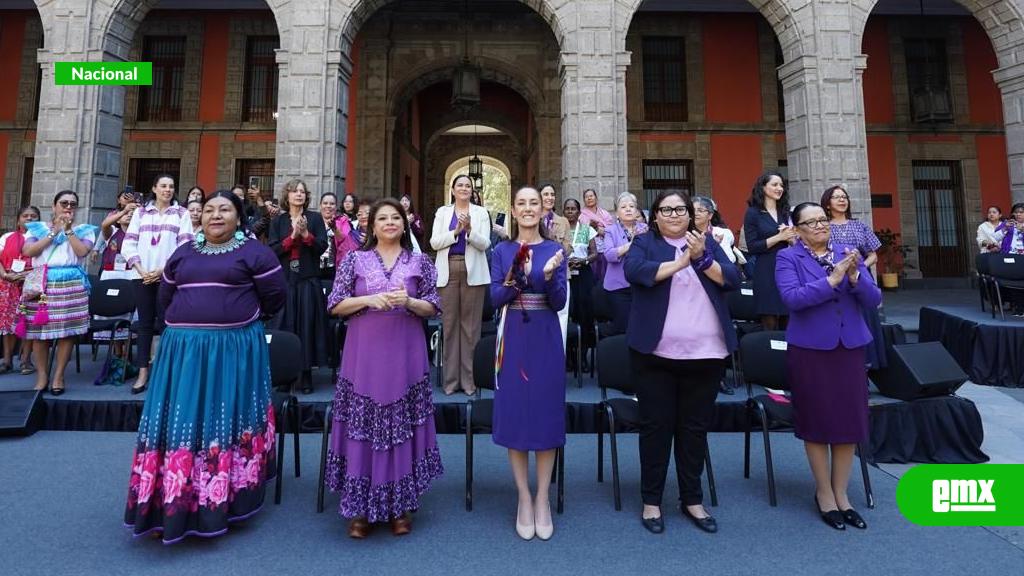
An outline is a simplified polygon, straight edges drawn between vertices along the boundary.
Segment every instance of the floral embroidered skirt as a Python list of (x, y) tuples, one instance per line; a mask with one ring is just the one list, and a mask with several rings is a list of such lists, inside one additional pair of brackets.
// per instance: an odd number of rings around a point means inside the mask
[(4, 280), (0, 280), (0, 335), (13, 334), (17, 320), (17, 314), (21, 296), (21, 284), (15, 284)]
[[(332, 430), (327, 458), (326, 484), (332, 491), (340, 493), (339, 514), (345, 518), (365, 517), (369, 522), (386, 522), (418, 509), (419, 499), (444, 471), (437, 445), (425, 343), (420, 320), (407, 314), (378, 313), (349, 319), (341, 367), (332, 408)], [(383, 357), (380, 342), (383, 334), (389, 339), (387, 358)]]
[(165, 543), (174, 543), (190, 535), (215, 536), (226, 532), (229, 522), (244, 519), (257, 512), (263, 503), (265, 485), (276, 473), (274, 412), (271, 402), (269, 356), (262, 323), (256, 322), (242, 328), (210, 329), (169, 327), (165, 330), (150, 379), (149, 390), (140, 423), (130, 479), (125, 524), (137, 535), (158, 532)]

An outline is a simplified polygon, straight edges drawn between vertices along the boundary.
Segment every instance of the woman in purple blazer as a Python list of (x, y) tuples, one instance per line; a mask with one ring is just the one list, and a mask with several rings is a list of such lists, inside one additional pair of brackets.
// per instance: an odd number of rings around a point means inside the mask
[(797, 206), (792, 214), (799, 238), (795, 245), (778, 253), (775, 276), (781, 298), (791, 313), (787, 330), (787, 372), (791, 391), (796, 436), (803, 440), (816, 485), (815, 501), (825, 523), (840, 531), (848, 524), (863, 530), (867, 525), (849, 502), (847, 488), (856, 445), (868, 439), (868, 390), (865, 366), (865, 348), (873, 338), (863, 318), (863, 310), (879, 306), (881, 293), (864, 264), (857, 248), (832, 243), (828, 216), (819, 204), (808, 202)]

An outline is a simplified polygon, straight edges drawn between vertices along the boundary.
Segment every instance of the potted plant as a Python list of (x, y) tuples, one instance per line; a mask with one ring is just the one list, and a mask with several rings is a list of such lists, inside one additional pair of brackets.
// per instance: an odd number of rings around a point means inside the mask
[(908, 266), (905, 260), (912, 248), (901, 243), (899, 234), (887, 228), (874, 231), (881, 244), (877, 252), (882, 288), (891, 289), (898, 289), (899, 277), (903, 275), (904, 268)]

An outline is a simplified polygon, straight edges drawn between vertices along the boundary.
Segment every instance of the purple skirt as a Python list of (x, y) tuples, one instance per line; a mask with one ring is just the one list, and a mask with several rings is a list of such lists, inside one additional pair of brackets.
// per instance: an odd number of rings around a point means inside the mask
[(803, 348), (789, 344), (787, 352), (787, 364), (794, 416), (795, 435), (804, 441), (825, 444), (849, 444), (865, 442), (868, 438), (868, 389), (864, 348), (847, 349), (841, 345), (835, 349), (826, 351)]

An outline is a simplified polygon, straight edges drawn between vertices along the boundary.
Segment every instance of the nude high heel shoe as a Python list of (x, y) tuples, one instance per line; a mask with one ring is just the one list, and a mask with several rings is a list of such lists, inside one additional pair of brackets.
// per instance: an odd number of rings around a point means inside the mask
[(528, 524), (523, 524), (520, 519), (519, 509), (517, 507), (516, 527), (516, 531), (519, 536), (520, 537), (525, 540), (530, 540), (536, 535), (536, 526), (534, 521)]

